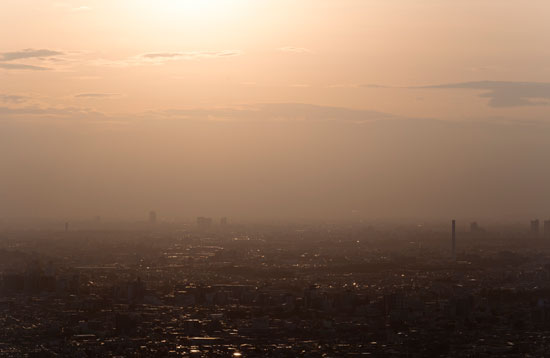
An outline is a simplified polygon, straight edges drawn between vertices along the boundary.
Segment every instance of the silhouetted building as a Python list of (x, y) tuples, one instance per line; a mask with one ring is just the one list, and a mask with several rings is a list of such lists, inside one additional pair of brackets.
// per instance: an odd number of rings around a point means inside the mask
[(530, 225), (530, 231), (531, 235), (536, 236), (540, 235), (539, 234), (540, 229), (540, 221), (537, 219), (533, 220), (531, 220)]
[(228, 222), (226, 217), (222, 217), (220, 220), (220, 224), (223, 226), (227, 225)]
[(452, 255), (452, 259), (455, 260), (456, 258), (456, 224), (455, 220), (452, 220), (452, 233), (451, 237), (452, 241), (451, 246)]
[(149, 216), (149, 222), (153, 224), (157, 222), (157, 215), (156, 211), (150, 211)]
[(550, 239), (550, 220), (545, 220), (544, 223), (544, 238), (546, 239)]
[(479, 235), (484, 233), (485, 231), (486, 230), (477, 223), (478, 222), (471, 222), (470, 225), (470, 233)]
[(133, 282), (128, 283), (127, 291), (128, 301), (131, 302), (139, 301), (144, 298), (143, 297), (145, 292), (145, 286), (143, 282), (142, 282), (140, 278), (136, 278), (138, 279)]
[(64, 227), (66, 232), (67, 230), (68, 232), (69, 227), (69, 223), (67, 222), (66, 222)]
[(212, 226), (212, 218), (202, 217), (198, 217), (197, 220), (197, 224), (199, 228), (203, 229), (208, 228)]
[(3, 287), (5, 290), (19, 292), (23, 291), (25, 282), (25, 278), (24, 275), (20, 274), (4, 274), (3, 277)]
[(134, 334), (137, 328), (137, 321), (135, 316), (128, 313), (116, 313), (115, 318), (115, 326), (117, 334), (122, 335), (129, 335)]

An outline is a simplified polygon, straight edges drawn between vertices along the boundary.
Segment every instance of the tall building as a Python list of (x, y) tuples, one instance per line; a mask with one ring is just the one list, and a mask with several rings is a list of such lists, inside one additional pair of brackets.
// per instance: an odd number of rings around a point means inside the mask
[(451, 245), (452, 253), (452, 259), (455, 260), (456, 258), (456, 221), (454, 220), (452, 220), (452, 233), (451, 237), (452, 241)]
[(197, 226), (202, 229), (205, 229), (211, 227), (212, 223), (212, 218), (202, 217), (197, 217)]
[(538, 236), (539, 234), (540, 223), (538, 219), (534, 219), (536, 220), (531, 220), (530, 225), (530, 232), (532, 236)]
[(153, 224), (156, 223), (157, 219), (157, 215), (156, 211), (150, 211), (149, 216), (149, 222)]
[(480, 231), (480, 228), (477, 222), (471, 222), (470, 225), (470, 232), (474, 233)]
[(550, 240), (550, 220), (545, 220), (544, 223), (544, 238)]
[(222, 217), (220, 220), (220, 225), (224, 226), (227, 225), (228, 221), (227, 222), (227, 217)]

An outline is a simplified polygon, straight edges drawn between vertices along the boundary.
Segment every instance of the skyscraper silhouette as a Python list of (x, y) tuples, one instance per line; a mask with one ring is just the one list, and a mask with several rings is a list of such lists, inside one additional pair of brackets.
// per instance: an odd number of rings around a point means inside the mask
[(533, 237), (537, 237), (539, 235), (540, 221), (537, 219), (533, 220), (531, 220), (530, 225), (530, 232)]
[(451, 237), (452, 241), (451, 246), (452, 244), (452, 259), (455, 260), (456, 260), (456, 224), (455, 220), (452, 220), (452, 233)]
[(149, 222), (153, 224), (155, 224), (157, 221), (157, 215), (156, 211), (150, 211), (149, 216)]
[(544, 223), (544, 238), (548, 240), (550, 240), (550, 220), (545, 220)]

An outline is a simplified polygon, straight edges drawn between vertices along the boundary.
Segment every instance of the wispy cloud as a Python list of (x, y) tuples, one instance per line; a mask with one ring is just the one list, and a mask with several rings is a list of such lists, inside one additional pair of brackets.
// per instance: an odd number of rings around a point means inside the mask
[(119, 97), (120, 95), (121, 94), (113, 93), (80, 93), (82, 94), (77, 94), (73, 97), (78, 98), (88, 98), (92, 99), (97, 98), (95, 99), (104, 98), (108, 98)]
[(16, 104), (22, 103), (26, 101), (30, 97), (18, 95), (0, 94), (0, 102)]
[(45, 49), (24, 49), (19, 51), (7, 52), (0, 53), (0, 61), (10, 61), (23, 59), (36, 58), (43, 58), (55, 56), (65, 54), (62, 52), (53, 50)]
[(49, 70), (66, 71), (72, 70), (75, 66), (114, 67), (147, 66), (145, 65), (159, 65), (174, 61), (186, 61), (216, 59), (235, 57), (241, 55), (243, 51), (237, 50), (206, 51), (151, 52), (142, 54), (127, 58), (117, 60), (94, 58), (94, 55), (85, 51), (62, 51), (47, 49), (29, 49), (31, 48), (16, 51), (0, 52), (0, 69), (9, 70), (20, 70), (43, 71)]
[(277, 50), (284, 52), (299, 53), (308, 53), (312, 52), (310, 49), (302, 47), (296, 47), (289, 46), (285, 47), (282, 47)]
[(0, 106), (0, 114), (3, 119), (51, 119), (55, 120), (58, 119), (67, 120), (90, 119), (90, 120), (97, 119), (103, 119), (107, 117), (104, 114), (88, 108), (70, 107), (43, 107), (31, 105), (30, 106), (18, 107), (16, 108), (12, 107)]
[(252, 121), (281, 120), (322, 121), (347, 122), (354, 123), (362, 123), (377, 120), (390, 119), (399, 117), (386, 113), (367, 110), (358, 110), (349, 108), (296, 103), (273, 103), (269, 104), (261, 104), (251, 105), (235, 108), (169, 110), (157, 112), (158, 115), (174, 119), (178, 118), (185, 119), (220, 120)]
[(550, 105), (550, 83), (546, 82), (517, 82), (495, 81), (479, 81), (475, 82), (466, 82), (415, 87), (410, 88), (423, 89), (460, 89), (479, 90), (486, 91), (479, 96), (489, 99), (489, 105), (493, 107), (506, 107), (531, 106)]
[(94, 80), (98, 80), (102, 78), (98, 76), (74, 76), (69, 78), (75, 80), (87, 81)]
[(96, 123), (109, 122), (123, 123), (155, 121), (190, 121), (255, 122), (286, 122), (349, 124), (351, 125), (368, 123), (381, 120), (400, 119), (399, 116), (381, 112), (338, 107), (296, 103), (272, 103), (264, 104), (245, 105), (236, 107), (222, 108), (176, 109), (112, 115), (103, 113), (90, 108), (70, 106), (62, 107), (54, 107), (39, 105), (7, 106), (0, 106), (0, 119), (5, 120), (41, 121), (45, 120), (60, 121), (88, 121)]
[(71, 11), (75, 12), (90, 11), (91, 9), (91, 7), (87, 6), (81, 6), (73, 8), (72, 7)]
[(240, 56), (243, 52), (239, 50), (225, 50), (223, 51), (198, 51), (176, 52), (156, 52), (146, 53), (136, 56), (121, 60), (109, 60), (101, 59), (93, 61), (93, 65), (100, 66), (124, 67), (133, 66), (158, 65), (173, 61), (187, 61), (209, 59), (218, 59)]
[[(8, 70), (27, 70), (40, 71), (51, 70), (51, 68), (42, 65), (42, 61), (54, 60), (55, 56), (64, 55), (64, 53), (59, 51), (47, 49), (32, 49), (28, 48), (23, 50), (0, 53), (0, 68)], [(31, 60), (31, 63), (20, 63), (19, 60)], [(18, 61), (15, 63), (11, 61)]]
[(328, 88), (358, 88), (362, 86), (358, 84), (347, 84), (341, 83), (343, 84), (332, 84), (325, 86)]
[(86, 5), (76, 6), (73, 4), (66, 2), (55, 2), (53, 5), (58, 8), (68, 11), (75, 12), (80, 12), (87, 11), (91, 10), (91, 7)]
[(375, 84), (364, 84), (359, 87), (368, 88), (401, 88), (399, 87), (394, 86), (390, 86)]
[(149, 53), (141, 55), (141, 57), (149, 59), (171, 59), (179, 57), (183, 56), (182, 55), (182, 53), (172, 52), (174, 53)]
[(0, 68), (8, 70), (25, 70), (40, 71), (44, 71), (51, 70), (51, 68), (42, 66), (30, 65), (26, 64), (12, 63), (1, 63), (0, 61)]
[(169, 52), (147, 53), (140, 56), (142, 59), (158, 61), (173, 60), (191, 60), (205, 58), (218, 58), (239, 56), (242, 52), (238, 50), (226, 50), (224, 51), (200, 51), (178, 52)]

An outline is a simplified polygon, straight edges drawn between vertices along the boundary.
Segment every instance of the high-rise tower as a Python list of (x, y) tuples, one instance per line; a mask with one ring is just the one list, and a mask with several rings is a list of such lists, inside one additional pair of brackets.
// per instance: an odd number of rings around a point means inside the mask
[(536, 220), (531, 220), (530, 225), (530, 233), (533, 237), (537, 237), (539, 234), (540, 223), (538, 219), (534, 219)]
[(156, 211), (150, 211), (149, 214), (149, 221), (151, 224), (155, 224), (157, 220), (157, 215)]
[(455, 260), (456, 260), (456, 224), (455, 220), (452, 220), (452, 236), (451, 234), (452, 241), (451, 246), (452, 244), (451, 250), (452, 248), (452, 259)]
[(544, 223), (544, 237), (546, 240), (550, 240), (550, 220), (545, 220)]

